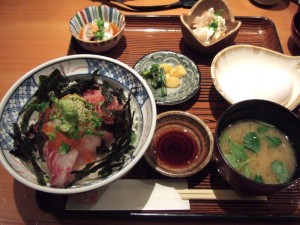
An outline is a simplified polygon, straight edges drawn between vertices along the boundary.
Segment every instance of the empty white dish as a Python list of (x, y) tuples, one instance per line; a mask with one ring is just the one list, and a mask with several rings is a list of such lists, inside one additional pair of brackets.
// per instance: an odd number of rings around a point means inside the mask
[(234, 104), (241, 101), (251, 99), (260, 99), (272, 101), (282, 105), (291, 110), (293, 110), (300, 102), (300, 57), (290, 56), (286, 55), (261, 47), (249, 45), (234, 45), (226, 48), (218, 53), (214, 58), (211, 67), (211, 75), (216, 89), (229, 103)]

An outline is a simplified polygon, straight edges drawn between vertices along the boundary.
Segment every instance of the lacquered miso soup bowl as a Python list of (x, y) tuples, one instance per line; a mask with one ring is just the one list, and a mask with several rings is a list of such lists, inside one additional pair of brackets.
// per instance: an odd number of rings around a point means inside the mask
[[(273, 102), (265, 100), (257, 100), (249, 100), (238, 102), (227, 109), (218, 120), (215, 132), (215, 147), (214, 159), (216, 162), (218, 171), (225, 180), (239, 193), (250, 195), (272, 195), (297, 183), (300, 179), (300, 134), (300, 122), (297, 116), (285, 107)], [(292, 178), (288, 182), (279, 184), (265, 184), (246, 177), (239, 172), (232, 166), (228, 162), (221, 150), (219, 140), (223, 130), (230, 125), (241, 120), (257, 120), (274, 126), (285, 134), (292, 144), (295, 150), (296, 164), (296, 170)]]
[(291, 30), (291, 35), (293, 40), (300, 49), (300, 10), (298, 10), (293, 17), (292, 21)]
[(252, 0), (255, 2), (261, 5), (270, 6), (277, 4), (280, 0)]

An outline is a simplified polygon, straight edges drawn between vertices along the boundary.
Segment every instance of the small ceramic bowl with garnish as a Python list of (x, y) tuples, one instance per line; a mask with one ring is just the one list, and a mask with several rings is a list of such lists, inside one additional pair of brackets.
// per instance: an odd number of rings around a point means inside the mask
[(214, 159), (216, 163), (218, 171), (225, 180), (239, 193), (251, 195), (272, 195), (297, 183), (300, 179), (300, 141), (299, 137), (300, 133), (300, 120), (296, 115), (286, 108), (279, 104), (265, 100), (253, 99), (239, 102), (229, 107), (221, 116), (218, 120), (215, 132), (215, 146)]
[(176, 178), (187, 177), (191, 176), (199, 172), (205, 168), (211, 159), (214, 147), (213, 135), (206, 123), (196, 116), (187, 112), (179, 111), (169, 111), (159, 114), (157, 117), (157, 123), (155, 133), (148, 149), (145, 154), (145, 158), (152, 168), (163, 175)]
[(180, 15), (180, 21), (182, 32), (183, 38), (187, 44), (197, 51), (207, 53), (215, 53), (228, 46), (233, 44), (234, 40), (238, 33), (239, 29), (241, 25), (241, 21), (236, 21), (229, 7), (225, 1), (221, 0), (200, 0), (192, 7), (188, 14), (184, 14)]
[(71, 18), (70, 23), (70, 30), (73, 37), (79, 44), (83, 49), (96, 53), (105, 52), (115, 47), (119, 42), (122, 38), (126, 22), (125, 21), (125, 17), (120, 11), (115, 8), (104, 5), (99, 6), (90, 6), (78, 12)]

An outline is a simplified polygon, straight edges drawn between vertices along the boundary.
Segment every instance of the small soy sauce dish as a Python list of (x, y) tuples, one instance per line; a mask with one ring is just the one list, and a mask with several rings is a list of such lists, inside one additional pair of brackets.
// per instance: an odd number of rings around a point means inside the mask
[(162, 113), (157, 116), (157, 122), (155, 132), (152, 141), (145, 154), (145, 158), (152, 168), (164, 175), (169, 177), (178, 178), (188, 177), (197, 173), (204, 169), (205, 167), (211, 160), (214, 146), (213, 136), (208, 126), (198, 117), (187, 112), (179, 111), (169, 111)]

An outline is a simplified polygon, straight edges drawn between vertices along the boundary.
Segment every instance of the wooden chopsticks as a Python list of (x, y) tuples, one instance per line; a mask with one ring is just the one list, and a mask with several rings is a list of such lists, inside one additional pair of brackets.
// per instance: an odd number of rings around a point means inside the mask
[(250, 201), (267, 201), (267, 196), (249, 196), (241, 195), (234, 191), (235, 190), (221, 189), (213, 189), (215, 190), (209, 189), (178, 189), (176, 190), (183, 200), (229, 200)]

